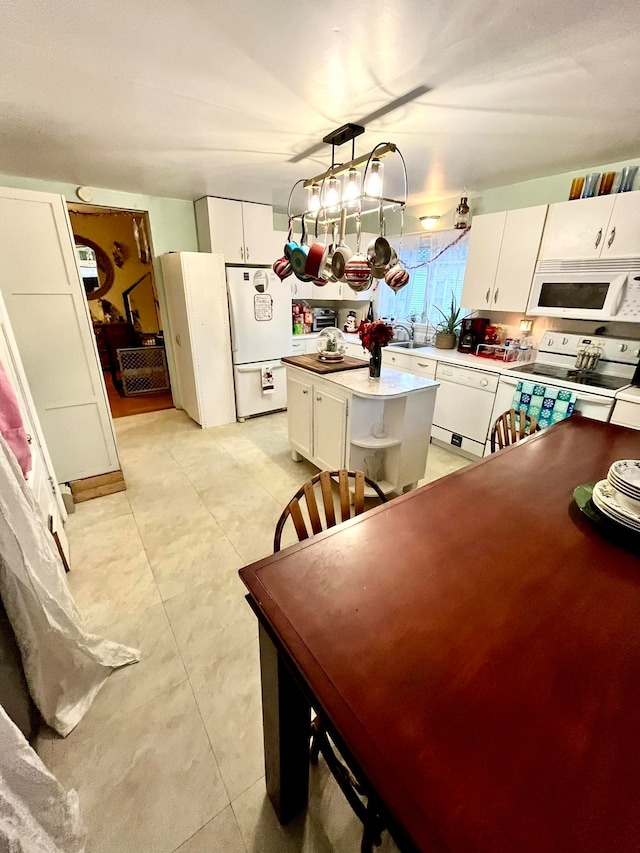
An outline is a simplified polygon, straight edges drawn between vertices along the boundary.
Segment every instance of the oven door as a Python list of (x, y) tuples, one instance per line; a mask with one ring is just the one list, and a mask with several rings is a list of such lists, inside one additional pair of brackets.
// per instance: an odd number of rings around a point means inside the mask
[(535, 273), (527, 313), (534, 316), (560, 317), (569, 319), (608, 320), (614, 319), (624, 298), (628, 274), (617, 274), (593, 272), (568, 273)]

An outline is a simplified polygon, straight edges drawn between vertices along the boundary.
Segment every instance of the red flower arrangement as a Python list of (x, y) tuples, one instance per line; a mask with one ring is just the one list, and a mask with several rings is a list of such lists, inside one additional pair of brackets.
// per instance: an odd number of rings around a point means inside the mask
[(371, 322), (367, 322), (363, 320), (358, 327), (358, 333), (364, 347), (371, 353), (375, 346), (387, 346), (394, 337), (394, 331), (390, 325), (381, 320)]

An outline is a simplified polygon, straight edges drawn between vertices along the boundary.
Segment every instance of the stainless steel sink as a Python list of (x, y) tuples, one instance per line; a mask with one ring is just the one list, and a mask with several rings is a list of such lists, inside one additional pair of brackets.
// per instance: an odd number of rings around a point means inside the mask
[(409, 341), (393, 342), (388, 345), (391, 347), (409, 349), (425, 348), (427, 344), (415, 342), (417, 341)]

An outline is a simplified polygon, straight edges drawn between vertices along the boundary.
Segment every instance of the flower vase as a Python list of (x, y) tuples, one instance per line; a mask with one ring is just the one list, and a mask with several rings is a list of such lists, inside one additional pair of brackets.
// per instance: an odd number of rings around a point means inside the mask
[(379, 344), (374, 344), (370, 352), (369, 371), (369, 378), (372, 379), (379, 378), (381, 374), (382, 360), (382, 346)]

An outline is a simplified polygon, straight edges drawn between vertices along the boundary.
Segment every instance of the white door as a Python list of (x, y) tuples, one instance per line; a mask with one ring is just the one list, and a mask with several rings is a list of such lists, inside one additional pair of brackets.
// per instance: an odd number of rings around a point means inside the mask
[(272, 207), (267, 205), (247, 202), (242, 202), (242, 211), (244, 235), (245, 254), (244, 263), (250, 265), (271, 265), (280, 255), (273, 255), (274, 245), (273, 212)]
[(193, 359), (193, 345), (190, 332), (186, 299), (186, 286), (183, 265), (182, 253), (172, 253), (161, 256), (161, 261), (167, 306), (169, 314), (178, 389), (174, 389), (174, 394), (180, 406), (197, 423), (202, 424), (202, 414), (200, 408)]
[(290, 350), (291, 324), (291, 303), (289, 287), (281, 282), (272, 271), (263, 269), (239, 268), (227, 267), (227, 280), (231, 321), (233, 360), (235, 364), (245, 364), (278, 359)]
[[(324, 285), (318, 285), (312, 282), (312, 298), (315, 300), (324, 300), (339, 301), (343, 299), (343, 294), (347, 291), (352, 292), (348, 286), (339, 282), (328, 282)], [(344, 298), (350, 298), (346, 294)]]
[(600, 257), (607, 237), (607, 230), (616, 196), (608, 195), (553, 204), (549, 206), (540, 253), (540, 260), (555, 259), (594, 259)]
[(616, 194), (612, 215), (606, 233), (603, 237), (602, 259), (633, 257), (640, 257), (640, 193), (636, 192)]
[(212, 197), (207, 197), (196, 202), (196, 214), (200, 250), (224, 255), (225, 263), (234, 264), (246, 263), (245, 256), (242, 209), (242, 202), (234, 200)]
[(490, 307), (499, 261), (506, 219), (506, 212), (474, 216), (469, 241), (469, 248), (461, 300), (461, 305), (467, 309), (485, 310)]
[(538, 256), (547, 210), (547, 205), (507, 211), (491, 306), (495, 310), (511, 312), (526, 312), (535, 267)]
[(0, 284), (27, 378), (57, 476), (64, 482), (117, 470), (119, 465), (108, 402), (87, 303), (76, 262), (72, 233), (63, 196), (4, 188), (0, 190)]
[(313, 397), (313, 423), (314, 457), (320, 467), (326, 470), (336, 470), (344, 467), (345, 459), (345, 448), (347, 401), (314, 386)]
[(67, 515), (57, 484), (57, 480), (49, 454), (18, 350), (1, 294), (0, 292), (0, 361), (14, 390), (31, 450), (32, 468), (27, 478), (45, 520), (53, 518), (53, 530), (59, 533), (62, 529), (62, 519), (66, 519)]
[(290, 444), (304, 456), (309, 459), (313, 456), (312, 447), (312, 383), (303, 379), (289, 375), (287, 381), (288, 430)]

